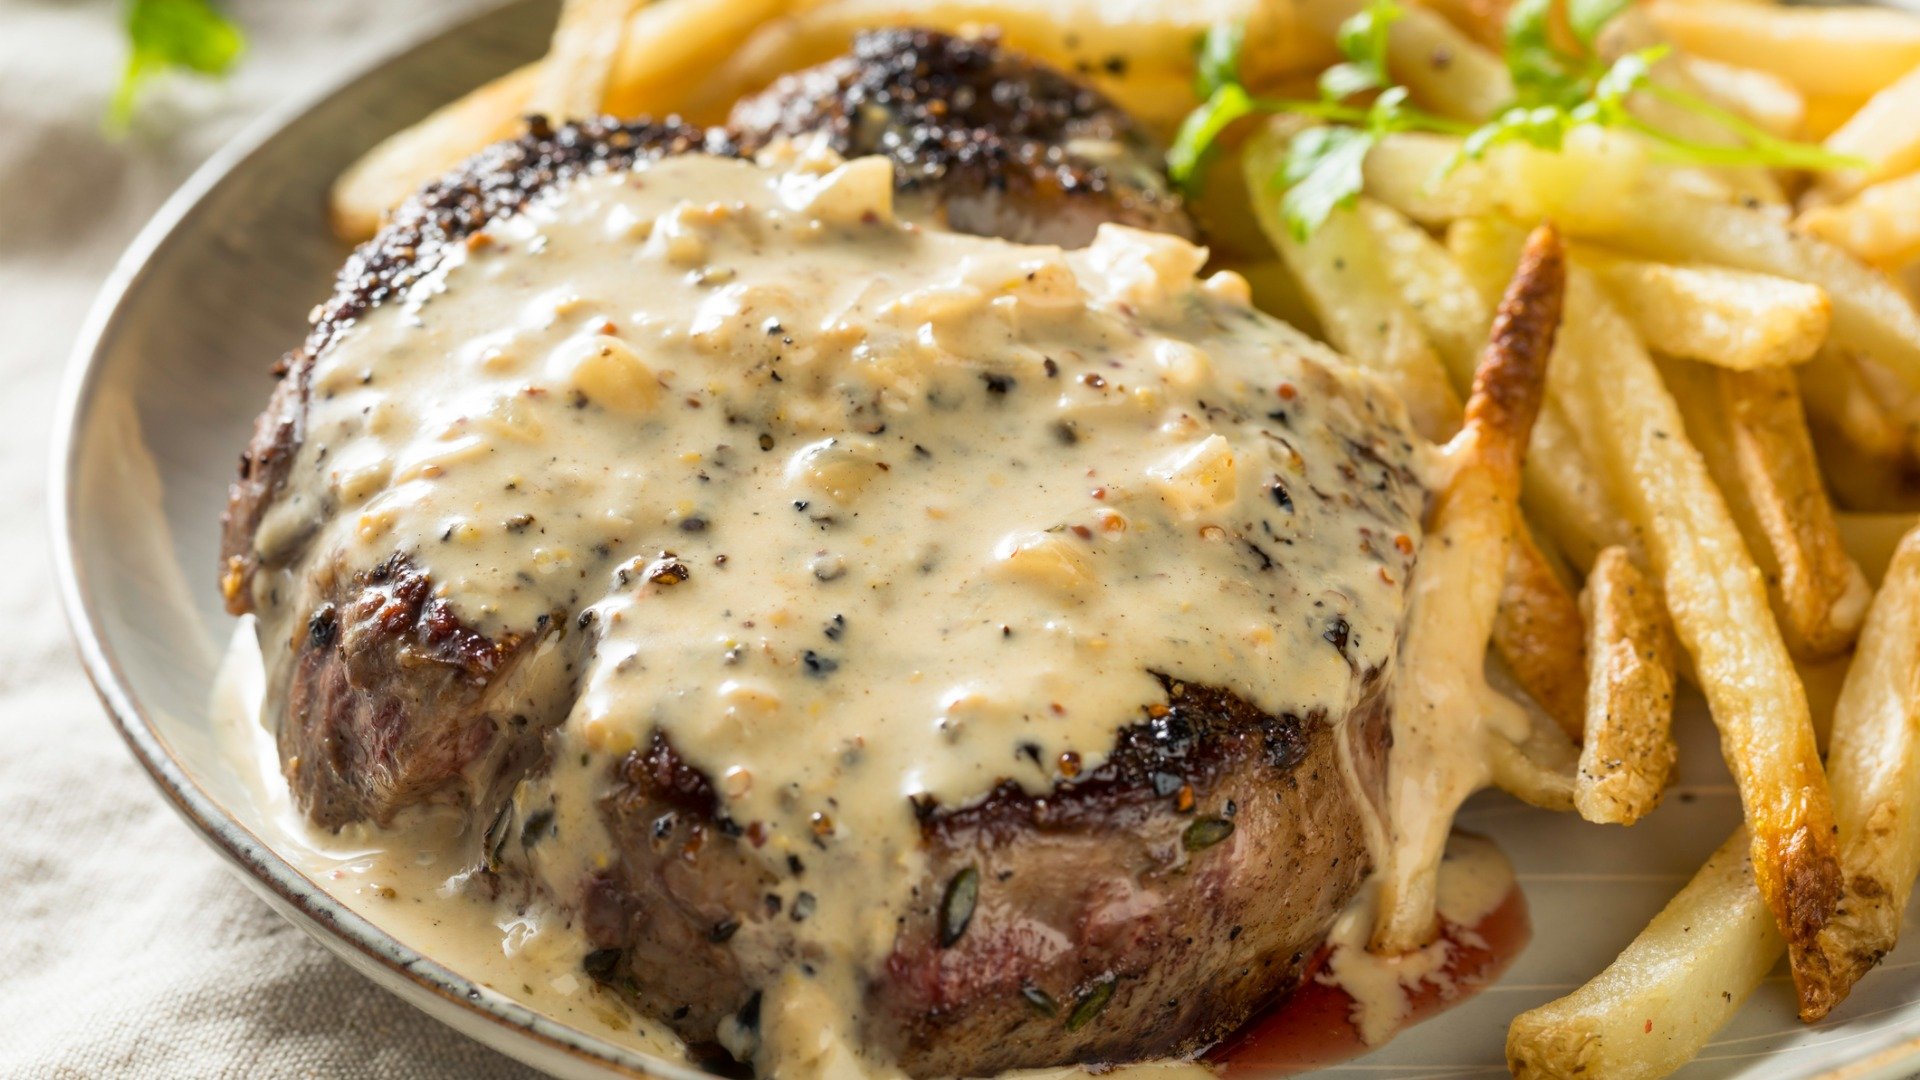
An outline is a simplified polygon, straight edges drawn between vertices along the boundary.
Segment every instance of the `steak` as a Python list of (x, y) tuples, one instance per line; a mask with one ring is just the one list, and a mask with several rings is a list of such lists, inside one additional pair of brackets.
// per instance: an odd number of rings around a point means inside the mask
[[(545, 889), (506, 838), (535, 836), (530, 822), (512, 822), (514, 790), (549, 768), (545, 735), (566, 715), (591, 632), (576, 609), (557, 609), (528, 625), (489, 635), (465, 622), (403, 550), (373, 566), (308, 565), (308, 541), (331, 508), (294, 505), (288, 479), (303, 441), (313, 363), (360, 315), (401, 296), (467, 236), (578, 178), (673, 154), (749, 155), (782, 137), (819, 131), (839, 153), (890, 156), (908, 205), (956, 230), (1077, 246), (1108, 221), (1191, 235), (1193, 228), (1157, 169), (1157, 148), (1095, 91), (993, 45), (911, 30), (862, 34), (850, 56), (788, 78), (737, 108), (727, 129), (702, 130), (674, 122), (530, 124), (523, 137), (493, 146), (407, 202), (379, 234), (352, 255), (256, 424), (224, 517), (222, 587), (230, 610), (296, 629), (270, 648), (269, 702), (285, 771), (299, 805), (316, 825), (386, 824), (423, 803), (462, 807), (472, 819), (478, 879), (501, 891)], [(1382, 797), (1389, 673), (1368, 669), (1351, 716), (1268, 714), (1227, 690), (1161, 677), (1168, 699), (1119, 731), (1104, 763), (1038, 794), (1006, 781), (978, 802), (915, 805), (927, 869), (887, 960), (867, 976), (864, 1043), (914, 1076), (987, 1074), (1010, 1068), (1197, 1053), (1299, 982), (1304, 963), (1369, 870), (1365, 823)], [(743, 926), (804, 918), (772, 890), (779, 877), (754, 850), (754, 838), (724, 814), (712, 782), (658, 735), (612, 765), (597, 805), (618, 857), (556, 900), (574, 909), (592, 945), (587, 972), (696, 1045), (755, 1026), (763, 986), (732, 945)]]

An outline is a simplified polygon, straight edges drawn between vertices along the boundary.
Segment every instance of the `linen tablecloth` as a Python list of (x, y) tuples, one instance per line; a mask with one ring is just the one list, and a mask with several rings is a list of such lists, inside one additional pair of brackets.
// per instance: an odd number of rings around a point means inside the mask
[(172, 79), (153, 87), (131, 132), (116, 141), (103, 135), (101, 117), (124, 58), (119, 4), (104, 0), (0, 0), (0, 628), (0, 955), (0, 1077), (520, 1077), (529, 1071), (418, 1014), (332, 957), (258, 901), (162, 801), (119, 742), (74, 658), (53, 586), (44, 504), (53, 403), (72, 340), (99, 284), (136, 231), (191, 169), (247, 121), (458, 13), (462, 0), (399, 4), (360, 0), (227, 4), (250, 37), (250, 49), (231, 79), (217, 84)]

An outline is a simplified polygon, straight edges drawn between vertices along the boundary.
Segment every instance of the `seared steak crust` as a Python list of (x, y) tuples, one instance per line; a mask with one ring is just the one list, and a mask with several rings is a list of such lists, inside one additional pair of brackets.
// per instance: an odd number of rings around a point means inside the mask
[(856, 37), (851, 55), (782, 78), (767, 90), (736, 105), (729, 121), (747, 152), (775, 138), (821, 134), (843, 156), (882, 154), (895, 159), (903, 192), (928, 197), (956, 231), (1072, 247), (1090, 244), (1099, 223), (1111, 222), (1187, 236), (1195, 234), (1189, 217), (1167, 183), (1158, 146), (1123, 112), (1095, 89), (999, 47), (993, 39), (971, 40), (922, 29), (871, 30)]

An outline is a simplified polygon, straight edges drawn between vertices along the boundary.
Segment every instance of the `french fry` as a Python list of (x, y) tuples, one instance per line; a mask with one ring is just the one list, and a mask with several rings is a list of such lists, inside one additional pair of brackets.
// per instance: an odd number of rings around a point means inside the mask
[(966, 35), (992, 28), (1008, 46), (1088, 80), (1144, 125), (1169, 133), (1197, 102), (1193, 89), (1194, 44), (1215, 22), (1240, 22), (1247, 27), (1241, 59), (1243, 80), (1260, 88), (1338, 58), (1331, 41), (1301, 29), (1296, 6), (1283, 0), (1210, 0), (1183, 7), (1137, 0), (1117, 4), (1083, 0), (1041, 4), (1040, 0), (938, 0), (922, 4), (903, 4), (895, 0), (799, 0), (792, 15), (768, 21), (684, 90), (677, 107), (699, 122), (720, 122), (735, 99), (765, 87), (780, 76), (824, 61), (845, 51), (858, 31), (910, 25)]
[(1440, 14), (1467, 36), (1488, 50), (1498, 53), (1505, 48), (1506, 40), (1505, 24), (1511, 4), (1503, 0), (1426, 0), (1422, 5)]
[(1814, 661), (1838, 655), (1851, 646), (1870, 596), (1867, 581), (1846, 554), (1816, 463), (1794, 376), (1784, 371), (1730, 372), (1699, 365), (1668, 363), (1662, 371), (1682, 410), (1689, 436), (1701, 454), (1768, 585), (1770, 602), (1795, 659)]
[(1519, 1015), (1509, 1026), (1505, 1054), (1512, 1075), (1523, 1080), (1656, 1080), (1685, 1065), (1738, 1010), (1771, 969), (1784, 947), (1778, 927), (1757, 887), (1749, 854), (1754, 843), (1744, 827), (1723, 843), (1694, 877), (1604, 971), (1570, 994)]
[(1571, 427), (1551, 398), (1536, 422), (1524, 472), (1523, 505), (1540, 523), (1543, 531), (1579, 571), (1590, 569), (1602, 549), (1609, 546), (1640, 547), (1631, 529), (1618, 510)]
[[(1555, 544), (1582, 571), (1592, 565), (1602, 547), (1639, 545), (1589, 461), (1589, 454), (1559, 399), (1568, 396), (1566, 364), (1549, 364), (1548, 399), (1535, 423), (1525, 469), (1523, 502)], [(1447, 248), (1464, 276), (1483, 297), (1495, 296), (1518, 258), (1523, 235), (1519, 227), (1501, 219), (1481, 217), (1459, 219), (1447, 230)], [(1556, 350), (1580, 348), (1578, 340), (1563, 336), (1557, 340)]]
[(1920, 532), (1908, 532), (1893, 555), (1835, 707), (1828, 760), (1835, 816), (1841, 835), (1840, 857), (1847, 886), (1836, 913), (1817, 938), (1831, 978), (1815, 1009), (1802, 1011), (1806, 1019), (1818, 1019), (1847, 995), (1853, 984), (1892, 949), (1898, 938), (1902, 914), (1920, 868)]
[(335, 179), (329, 194), (330, 222), (335, 233), (345, 240), (358, 241), (374, 234), (386, 213), (434, 177), (493, 142), (509, 137), (516, 131), (539, 76), (539, 63), (524, 66), (437, 110), (422, 121), (383, 140)]
[[(1372, 946), (1378, 952), (1401, 953), (1425, 944), (1434, 932), (1437, 870), (1454, 811), (1474, 789), (1497, 777), (1532, 799), (1570, 802), (1566, 784), (1558, 796), (1544, 769), (1515, 751), (1541, 737), (1567, 742), (1551, 725), (1541, 729), (1523, 708), (1487, 690), (1483, 666), (1517, 516), (1515, 508), (1529, 429), (1544, 392), (1545, 370), (1559, 318), (1563, 263), (1557, 237), (1545, 227), (1535, 232), (1496, 317), (1458, 435), (1447, 444), (1448, 478), (1430, 510), (1423, 562), (1411, 585), (1411, 601), (1400, 652), (1405, 658), (1388, 773), (1387, 825), (1391, 841), (1385, 848)], [(1435, 770), (1444, 746), (1456, 748), (1464, 741), (1484, 747), (1491, 756), (1487, 766)]]
[[(1493, 644), (1521, 687), (1574, 740), (1580, 737), (1586, 690), (1584, 631), (1576, 598), (1554, 570), (1523, 522), (1515, 531), (1505, 583), (1493, 631)], [(1356, 207), (1381, 250), (1385, 270), (1444, 365), (1455, 389), (1470, 389), (1477, 355), (1484, 347), (1492, 308), (1446, 249), (1421, 228), (1384, 205), (1363, 198)]]
[[(1358, 212), (1336, 211), (1305, 241), (1297, 240), (1281, 218), (1276, 199), (1255, 199), (1263, 230), (1283, 257), (1334, 348), (1383, 377), (1400, 393), (1417, 431), (1433, 441), (1443, 441), (1459, 428), (1461, 407), (1439, 359), (1407, 304), (1400, 298), (1372, 232)], [(1271, 125), (1247, 141), (1242, 160), (1251, 184), (1276, 172), (1289, 134), (1285, 125)]]
[(1819, 287), (1775, 276), (1702, 265), (1676, 265), (1608, 256), (1583, 250), (1580, 260), (1594, 271), (1649, 345), (1664, 354), (1740, 370), (1787, 366), (1808, 360), (1824, 343), (1831, 325), (1831, 306), (1827, 296)]
[(1511, 262), (1500, 268), (1501, 278), (1484, 294), (1439, 241), (1395, 210), (1370, 199), (1362, 199), (1356, 207), (1381, 247), (1387, 272), (1443, 363), (1455, 391), (1463, 394), (1470, 389), (1477, 357), (1481, 351), (1504, 277), (1512, 268)]
[(1584, 819), (1599, 823), (1632, 824), (1657, 806), (1678, 756), (1671, 734), (1675, 671), (1670, 625), (1658, 592), (1634, 565), (1625, 548), (1610, 547), (1601, 553), (1588, 577), (1581, 603), (1587, 622), (1587, 687), (1584, 733), (1574, 795), (1575, 807)]
[(1768, 72), (1745, 66), (1682, 54), (1673, 57), (1675, 64), (1691, 85), (1711, 101), (1744, 117), (1778, 137), (1795, 138), (1800, 136), (1806, 119), (1807, 103), (1806, 96), (1790, 83)]
[(1568, 280), (1568, 333), (1582, 338), (1585, 349), (1562, 350), (1581, 404), (1592, 416), (1601, 447), (1596, 463), (1641, 535), (1660, 579), (1678, 639), (1688, 652), (1720, 733), (1723, 753), (1736, 779), (1753, 841), (1755, 877), (1787, 940), (1804, 1004), (1816, 986), (1806, 969), (1820, 960), (1813, 939), (1832, 912), (1840, 887), (1832, 814), (1806, 699), (1767, 601), (1764, 582), (1698, 452), (1687, 440), (1678, 407), (1632, 330), (1591, 278), (1575, 266)]
[(1909, 502), (1917, 489), (1909, 454), (1906, 428), (1870, 388), (1858, 359), (1847, 351), (1830, 347), (1796, 370), (1812, 436), (1824, 474), (1841, 505), (1856, 510), (1898, 508)]
[(664, 116), (682, 111), (705, 76), (737, 46), (762, 26), (789, 10), (789, 0), (655, 0), (632, 14), (601, 108), (612, 116)]
[[(1795, 231), (1762, 210), (1681, 197), (1649, 187), (1627, 201), (1632, 212), (1566, 223), (1568, 230), (1593, 235), (1653, 257), (1676, 262), (1701, 261), (1788, 278), (1819, 286), (1827, 293), (1832, 308), (1831, 337), (1837, 343), (1870, 355), (1912, 392), (1920, 392), (1920, 312), (1893, 282), (1832, 244)], [(1560, 201), (1546, 210), (1558, 222), (1557, 208), (1579, 218), (1579, 208)]]
[[(1514, 101), (1513, 81), (1500, 55), (1482, 46), (1437, 13), (1418, 7), (1403, 7), (1388, 32), (1388, 66), (1394, 76), (1411, 90), (1413, 99), (1443, 116), (1469, 121), (1487, 120)], [(1331, 42), (1343, 23), (1364, 9), (1363, 0), (1298, 0), (1306, 24)]]
[(1826, 148), (1837, 153), (1858, 157), (1873, 163), (1869, 169), (1827, 170), (1814, 176), (1810, 194), (1824, 204), (1847, 199), (1873, 184), (1920, 169), (1920, 68), (1915, 68), (1902, 78), (1878, 92), (1823, 140)]
[(1819, 8), (1733, 4), (1676, 3), (1671, 0), (1656, 0), (1645, 7), (1652, 20), (1685, 51), (1711, 59), (1762, 68), (1788, 81), (1808, 94), (1867, 97), (1898, 79), (1920, 63), (1920, 21), (1903, 12), (1867, 6)]
[(1884, 267), (1895, 267), (1920, 258), (1920, 173), (1911, 173), (1864, 188), (1845, 201), (1811, 207), (1800, 214), (1795, 224), (1808, 233), (1828, 241), (1867, 262)]
[[(1652, 82), (1701, 98), (1712, 98), (1712, 93), (1698, 82), (1685, 54), (1672, 54), (1672, 43), (1641, 9), (1631, 6), (1607, 24), (1600, 41), (1603, 55), (1612, 59), (1630, 51), (1656, 56), (1650, 72)], [(1724, 126), (1692, 109), (1650, 93), (1634, 95), (1627, 107), (1639, 119), (1671, 134), (1707, 145), (1738, 146), (1741, 140)], [(1785, 194), (1775, 174), (1763, 167), (1749, 165), (1699, 169), (1686, 174), (1711, 182), (1701, 191), (1714, 197), (1770, 204), (1785, 204)], [(1725, 194), (1710, 191), (1713, 185), (1721, 188)]]
[(1718, 379), (1718, 402), (1726, 417), (1739, 475), (1749, 495), (1773, 562), (1777, 565), (1783, 627), (1799, 655), (1812, 659), (1834, 656), (1850, 648), (1864, 618), (1871, 591), (1862, 572), (1845, 551), (1819, 472), (1793, 375), (1779, 371), (1721, 372)]
[(1580, 741), (1587, 711), (1588, 681), (1585, 627), (1578, 602), (1538, 547), (1524, 521), (1516, 523), (1492, 638), (1493, 644), (1517, 682), (1571, 740)]
[(563, 0), (549, 52), (543, 60), (527, 109), (557, 122), (587, 118), (597, 114), (608, 90), (618, 58), (626, 22), (639, 0)]

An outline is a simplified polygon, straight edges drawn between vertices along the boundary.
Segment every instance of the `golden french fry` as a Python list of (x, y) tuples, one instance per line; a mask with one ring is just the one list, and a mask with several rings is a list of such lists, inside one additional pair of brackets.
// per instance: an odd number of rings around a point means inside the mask
[[(1482, 663), (1501, 593), (1529, 429), (1544, 393), (1545, 369), (1558, 323), (1564, 265), (1557, 237), (1545, 226), (1535, 232), (1496, 317), (1458, 435), (1447, 445), (1448, 480), (1433, 501), (1421, 566), (1411, 585), (1411, 604), (1400, 652), (1408, 660), (1402, 672), (1389, 767), (1386, 844), (1372, 947), (1395, 954), (1424, 945), (1433, 933), (1437, 870), (1455, 809), (1474, 790), (1493, 778), (1529, 799), (1560, 805), (1570, 804), (1570, 785), (1525, 750), (1541, 739), (1569, 752), (1566, 738), (1550, 725), (1540, 729), (1526, 710), (1488, 690)], [(1436, 769), (1445, 748), (1456, 751), (1464, 742), (1487, 752), (1488, 760), (1453, 758), (1464, 766)]]
[[(1560, 400), (1568, 396), (1566, 364), (1549, 364), (1547, 402), (1535, 422), (1525, 468), (1523, 503), (1549, 538), (1580, 570), (1590, 567), (1601, 549), (1608, 546), (1638, 547), (1637, 541), (1594, 470), (1588, 452)], [(1517, 260), (1524, 233), (1510, 222), (1488, 217), (1458, 219), (1447, 231), (1447, 247), (1464, 277), (1483, 297), (1495, 297)], [(1556, 351), (1580, 347), (1579, 342), (1563, 335), (1557, 342)]]
[(1829, 138), (1855, 116), (1868, 99), (1849, 95), (1833, 96), (1808, 94), (1806, 98), (1806, 111), (1800, 134), (1802, 138), (1824, 140)]
[(1911, 459), (1906, 428), (1870, 388), (1858, 359), (1847, 351), (1829, 347), (1796, 370), (1811, 432), (1822, 471), (1839, 504), (1853, 510), (1890, 510), (1920, 505), (1920, 481)]
[(1808, 360), (1826, 340), (1831, 320), (1831, 303), (1819, 287), (1780, 277), (1705, 265), (1677, 265), (1614, 257), (1586, 250), (1580, 259), (1594, 271), (1649, 345), (1664, 354), (1741, 370), (1792, 365)]
[(1920, 258), (1920, 173), (1910, 173), (1863, 188), (1846, 201), (1814, 206), (1802, 212), (1795, 222), (1798, 228), (1832, 243), (1867, 262), (1890, 268)]
[[(1713, 93), (1699, 83), (1685, 53), (1671, 53), (1672, 43), (1640, 8), (1630, 6), (1608, 24), (1601, 43), (1609, 59), (1632, 51), (1648, 55), (1648, 50), (1670, 50), (1654, 60), (1650, 74), (1653, 83), (1711, 100)], [(1740, 138), (1719, 123), (1695, 110), (1653, 94), (1638, 94), (1628, 102), (1628, 108), (1637, 118), (1673, 135), (1707, 145), (1731, 147), (1740, 145)], [(1702, 193), (1721, 198), (1782, 205), (1787, 198), (1775, 174), (1763, 167), (1748, 165), (1701, 169), (1687, 175), (1709, 183)], [(1739, 101), (1732, 106), (1737, 112), (1745, 103)]]
[(1819, 934), (1818, 945), (1827, 957), (1830, 981), (1808, 1019), (1817, 1019), (1846, 996), (1853, 983), (1879, 962), (1897, 941), (1903, 912), (1920, 868), (1920, 532), (1909, 532), (1893, 553), (1835, 707), (1828, 760), (1835, 815), (1841, 834), (1840, 857), (1847, 887), (1835, 916)]
[(1579, 741), (1585, 721), (1588, 678), (1585, 631), (1578, 602), (1537, 545), (1523, 520), (1515, 528), (1491, 641), (1517, 682), (1571, 740)]
[(1807, 112), (1807, 98), (1793, 85), (1773, 74), (1751, 67), (1682, 54), (1674, 57), (1675, 63), (1693, 87), (1715, 103), (1740, 115), (1775, 135), (1784, 138), (1798, 138), (1802, 132)]
[[(1440, 361), (1408, 305), (1400, 298), (1371, 230), (1357, 212), (1335, 211), (1305, 242), (1295, 238), (1281, 217), (1277, 200), (1261, 198), (1254, 202), (1263, 229), (1295, 277), (1332, 345), (1363, 366), (1380, 374), (1400, 393), (1418, 431), (1433, 441), (1445, 441), (1460, 425), (1461, 407)], [(1276, 172), (1291, 131), (1286, 124), (1269, 125), (1249, 140), (1243, 151), (1243, 164), (1252, 185)]]
[[(1570, 222), (1565, 227), (1668, 261), (1714, 263), (1801, 281), (1823, 288), (1831, 302), (1831, 336), (1834, 342), (1869, 354), (1912, 392), (1920, 392), (1920, 312), (1892, 281), (1832, 244), (1796, 231), (1763, 210), (1684, 197), (1650, 188), (1629, 199), (1631, 214), (1607, 215), (1608, 221)], [(1576, 206), (1548, 207), (1549, 217), (1559, 208), (1579, 217)]]
[[(1523, 522), (1515, 531), (1500, 606), (1493, 629), (1493, 643), (1518, 683), (1572, 739), (1579, 739), (1586, 692), (1584, 633), (1576, 598), (1558, 576)], [(1445, 366), (1455, 389), (1471, 388), (1477, 356), (1484, 348), (1492, 307), (1444, 247), (1415, 224), (1384, 205), (1363, 198), (1356, 208), (1379, 246), (1386, 272)]]
[(1658, 1080), (1687, 1063), (1735, 1013), (1774, 965), (1784, 945), (1779, 930), (1754, 880), (1750, 835), (1742, 828), (1725, 842), (1687, 884), (1605, 970), (1574, 992), (1517, 1016), (1509, 1027), (1505, 1053), (1512, 1076), (1525, 1080)]
[(601, 108), (611, 115), (626, 117), (648, 116), (661, 117), (682, 111), (708, 74), (756, 30), (790, 9), (789, 0), (656, 0), (637, 10), (629, 20)]
[(1872, 593), (1862, 572), (1846, 552), (1819, 473), (1794, 377), (1781, 371), (1721, 372), (1718, 379), (1718, 400), (1731, 433), (1735, 462), (1777, 569), (1783, 628), (1799, 654), (1813, 659), (1837, 655), (1853, 645)]
[(1512, 266), (1511, 260), (1501, 267), (1498, 280), (1490, 283), (1485, 295), (1439, 240), (1390, 207), (1365, 198), (1356, 207), (1379, 243), (1388, 275), (1412, 311), (1445, 368), (1455, 390), (1463, 394), (1470, 389), (1476, 363), (1492, 319), (1492, 307)]
[(1667, 613), (1655, 587), (1637, 570), (1625, 549), (1612, 546), (1601, 553), (1589, 575), (1580, 603), (1587, 620), (1587, 687), (1584, 734), (1574, 798), (1581, 817), (1599, 823), (1632, 824), (1657, 807), (1678, 755), (1671, 734), (1676, 662)]
[(1720, 733), (1723, 752), (1738, 784), (1753, 842), (1755, 877), (1789, 944), (1803, 998), (1813, 988), (1806, 966), (1819, 960), (1812, 941), (1837, 901), (1840, 883), (1833, 838), (1833, 820), (1806, 699), (1768, 604), (1764, 581), (1698, 451), (1689, 443), (1678, 407), (1631, 328), (1592, 279), (1576, 266), (1568, 280), (1568, 336), (1581, 338), (1582, 348), (1563, 351), (1581, 407), (1592, 415), (1600, 449), (1596, 463), (1641, 535), (1661, 581), (1677, 637), (1688, 652)]
[(1769, 587), (1769, 596), (1783, 633), (1796, 659), (1813, 661), (1834, 656), (1849, 648), (1866, 610), (1869, 592), (1865, 578), (1846, 554), (1818, 470), (1794, 375), (1784, 371), (1729, 372), (1698, 365), (1668, 363), (1662, 370), (1685, 418), (1688, 434), (1701, 453)]
[[(1512, 103), (1515, 95), (1512, 79), (1500, 55), (1478, 43), (1438, 14), (1420, 7), (1403, 7), (1388, 33), (1388, 66), (1392, 74), (1411, 91), (1413, 99), (1445, 117), (1470, 121), (1487, 120)], [(1298, 0), (1306, 25), (1332, 41), (1342, 24), (1365, 9), (1363, 0)]]
[(391, 136), (366, 153), (333, 182), (329, 196), (331, 227), (342, 239), (358, 241), (374, 234), (386, 213), (439, 174), (493, 142), (509, 137), (517, 130), (541, 68), (536, 62), (499, 78), (440, 109), (418, 123)]
[(1826, 7), (1780, 7), (1740, 4), (1698, 4), (1656, 0), (1645, 7), (1649, 15), (1682, 49), (1707, 58), (1762, 68), (1794, 84), (1808, 94), (1866, 97), (1894, 82), (1920, 62), (1920, 21), (1903, 12), (1867, 6)]
[(1424, 6), (1440, 14), (1456, 28), (1483, 47), (1497, 53), (1505, 49), (1506, 37), (1505, 24), (1511, 5), (1507, 0), (1425, 0)]
[(599, 112), (617, 63), (626, 22), (640, 0), (563, 0), (549, 52), (543, 60), (527, 109), (557, 122), (591, 117)]
[(1847, 199), (1870, 185), (1920, 169), (1920, 66), (1895, 82), (1881, 89), (1833, 130), (1823, 141), (1828, 150), (1873, 162), (1869, 169), (1828, 170), (1814, 176), (1810, 193), (1824, 203)]

